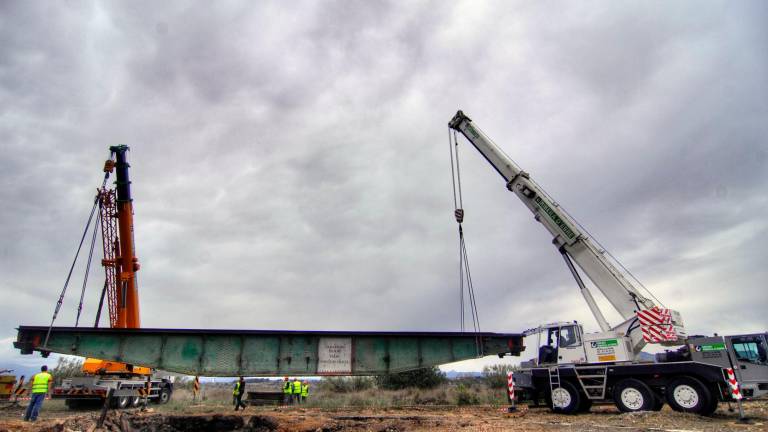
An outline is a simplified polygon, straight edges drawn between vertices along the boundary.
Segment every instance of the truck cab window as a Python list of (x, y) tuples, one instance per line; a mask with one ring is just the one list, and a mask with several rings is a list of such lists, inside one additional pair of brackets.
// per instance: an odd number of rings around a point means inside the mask
[(571, 326), (565, 326), (560, 328), (559, 341), (559, 347), (568, 347), (577, 346), (581, 344), (580, 339), (578, 332), (577, 325)]
[(546, 339), (542, 342), (544, 342), (539, 348), (539, 364), (546, 364), (557, 363), (557, 346), (559, 333), (559, 329), (555, 327), (556, 328), (549, 328), (546, 334)]
[(734, 351), (738, 360), (752, 363), (763, 364), (768, 364), (768, 359), (766, 353), (766, 349), (760, 341), (749, 338), (733, 338), (732, 341)]

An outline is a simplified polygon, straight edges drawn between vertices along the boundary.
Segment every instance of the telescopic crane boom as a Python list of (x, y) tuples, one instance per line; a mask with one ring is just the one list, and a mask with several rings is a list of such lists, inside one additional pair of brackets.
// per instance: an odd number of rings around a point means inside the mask
[[(126, 145), (110, 146), (111, 157), (105, 162), (104, 169), (105, 173), (115, 172), (115, 189), (105, 188), (99, 189), (100, 213), (104, 251), (103, 265), (106, 277), (105, 288), (110, 318), (110, 328), (140, 328), (140, 316), (136, 274), (140, 267), (136, 256), (134, 242), (133, 205), (131, 193), (131, 185), (127, 155), (130, 148)], [(107, 374), (137, 376), (151, 375), (151, 370), (145, 367), (90, 358), (86, 358), (83, 365), (83, 372), (94, 374)]]
[[(636, 324), (638, 312), (659, 307), (651, 299), (643, 295), (631, 281), (629, 277), (608, 259), (605, 251), (597, 247), (594, 243), (571, 217), (537, 184), (483, 132), (462, 111), (458, 111), (449, 123), (449, 127), (463, 134), (501, 176), (506, 183), (507, 189), (514, 193), (534, 215), (535, 220), (541, 223), (553, 237), (552, 242), (561, 254), (577, 282), (581, 293), (595, 318), (602, 332), (615, 332), (629, 337), (633, 352), (638, 353), (646, 342)], [(610, 325), (581, 278), (574, 262), (590, 279), (625, 321), (615, 326)], [(681, 343), (684, 331), (681, 318), (677, 312), (672, 311), (672, 321), (677, 334), (666, 333), (663, 343), (672, 345)]]
[[(136, 277), (136, 272), (140, 269), (134, 246), (133, 207), (131, 192), (131, 183), (129, 175), (129, 164), (127, 160), (127, 152), (130, 148), (126, 145), (110, 146), (110, 150), (115, 156), (114, 165), (116, 173), (116, 205), (119, 239), (116, 243), (119, 254), (114, 264), (117, 275), (116, 293), (117, 297), (117, 323), (112, 327), (123, 328), (140, 328), (140, 316)], [(105, 168), (109, 168), (109, 161)]]

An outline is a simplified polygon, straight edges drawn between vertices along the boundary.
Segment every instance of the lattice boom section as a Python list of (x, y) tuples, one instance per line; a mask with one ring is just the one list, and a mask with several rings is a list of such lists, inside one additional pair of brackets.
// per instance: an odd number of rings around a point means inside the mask
[(110, 327), (116, 327), (117, 323), (118, 311), (117, 274), (118, 273), (117, 262), (119, 247), (117, 233), (117, 217), (116, 198), (115, 191), (104, 188), (99, 191), (100, 207), (100, 219), (102, 230), (102, 234), (104, 257), (102, 261), (105, 271), (105, 278), (106, 292), (110, 321)]

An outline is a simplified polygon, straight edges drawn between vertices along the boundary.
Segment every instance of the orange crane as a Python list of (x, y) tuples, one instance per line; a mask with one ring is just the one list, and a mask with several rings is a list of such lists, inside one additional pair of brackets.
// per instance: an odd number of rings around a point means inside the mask
[[(136, 273), (140, 267), (135, 251), (134, 240), (133, 210), (129, 169), (130, 165), (127, 160), (128, 145), (110, 146), (111, 157), (104, 164), (105, 179), (114, 171), (116, 176), (115, 187), (109, 188), (104, 184), (98, 191), (99, 220), (101, 227), (104, 256), (102, 262), (105, 272), (105, 279), (96, 319), (98, 324), (105, 297), (109, 314), (110, 328), (140, 328), (139, 300)], [(58, 387), (54, 389), (53, 398), (65, 398), (68, 406), (77, 407), (82, 400), (102, 400), (109, 394), (107, 390), (112, 389), (119, 396), (112, 396), (112, 405), (121, 408), (139, 405), (141, 391), (146, 388), (148, 398), (156, 402), (165, 403), (170, 399), (172, 384), (168, 379), (151, 379), (152, 370), (147, 367), (87, 357), (83, 364), (82, 371), (86, 376), (67, 379)]]
[[(106, 277), (104, 290), (108, 303), (110, 328), (140, 328), (140, 317), (136, 273), (140, 268), (134, 245), (133, 210), (127, 153), (130, 148), (126, 145), (110, 146), (110, 152), (115, 157), (107, 160), (104, 166), (104, 173), (116, 173), (115, 189), (103, 187), (98, 192), (104, 256), (102, 261)], [(82, 370), (86, 373), (103, 375), (107, 374), (148, 376), (152, 371), (148, 368), (122, 363), (89, 358), (84, 361)]]

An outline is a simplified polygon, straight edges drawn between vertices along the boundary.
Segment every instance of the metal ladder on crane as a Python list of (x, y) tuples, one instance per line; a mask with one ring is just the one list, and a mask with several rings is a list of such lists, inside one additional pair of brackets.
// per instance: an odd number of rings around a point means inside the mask
[[(560, 388), (561, 384), (559, 370), (559, 366), (551, 366), (548, 368), (548, 372), (550, 387), (550, 395), (553, 395), (555, 389)], [(554, 410), (554, 397), (550, 397), (552, 406)]]
[(588, 399), (593, 400), (600, 400), (605, 399), (607, 384), (607, 366), (574, 366), (575, 374), (577, 379)]

